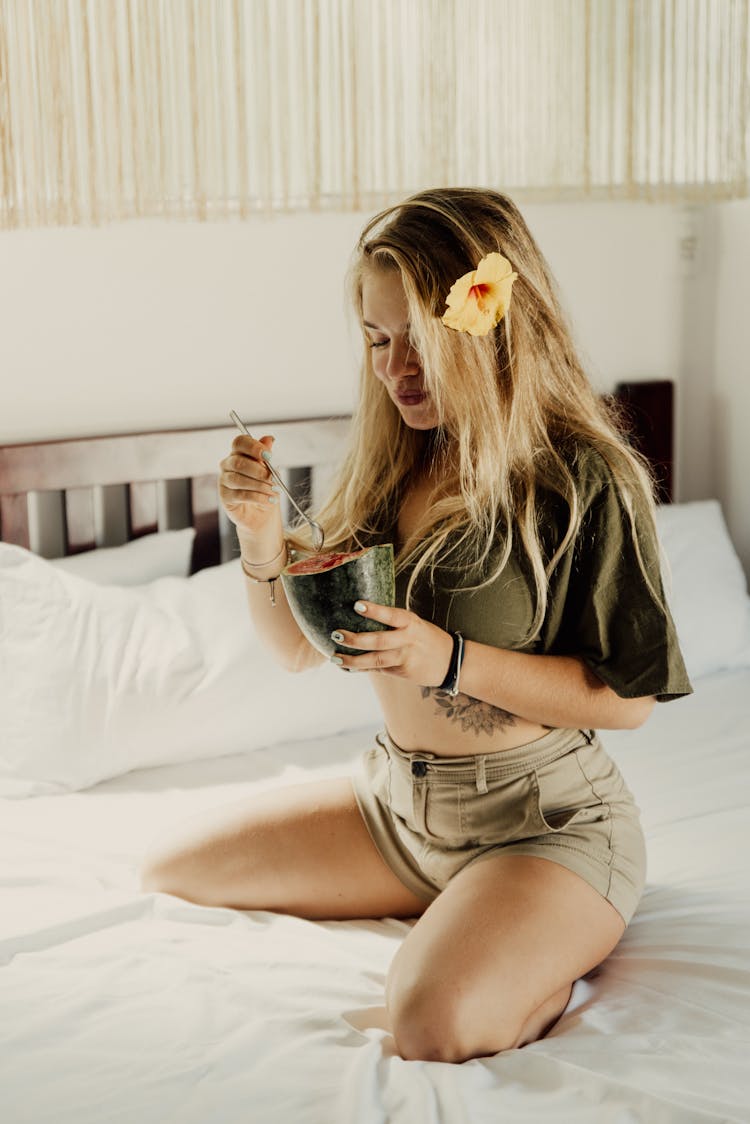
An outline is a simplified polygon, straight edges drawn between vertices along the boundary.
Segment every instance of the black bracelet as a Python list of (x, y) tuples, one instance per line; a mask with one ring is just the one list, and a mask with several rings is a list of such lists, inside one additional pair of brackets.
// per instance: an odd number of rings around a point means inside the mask
[(437, 689), (445, 692), (453, 698), (459, 693), (459, 681), (461, 668), (463, 660), (464, 640), (462, 632), (456, 631), (451, 634), (453, 639), (453, 647), (448, 670), (444, 679)]

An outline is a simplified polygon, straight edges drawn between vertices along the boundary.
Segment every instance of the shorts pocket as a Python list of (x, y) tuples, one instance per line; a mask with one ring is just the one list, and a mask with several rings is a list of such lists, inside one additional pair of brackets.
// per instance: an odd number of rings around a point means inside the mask
[(590, 823), (608, 819), (610, 808), (604, 792), (593, 785), (583, 771), (579, 757), (586, 750), (578, 749), (542, 767), (535, 770), (540, 820), (542, 825), (542, 833), (558, 833), (574, 823)]
[(478, 792), (475, 785), (461, 785), (460, 819), (462, 831), (467, 842), (481, 845), (502, 844), (537, 836), (546, 830), (541, 814), (535, 773), (532, 771), (512, 778), (489, 780), (487, 793)]

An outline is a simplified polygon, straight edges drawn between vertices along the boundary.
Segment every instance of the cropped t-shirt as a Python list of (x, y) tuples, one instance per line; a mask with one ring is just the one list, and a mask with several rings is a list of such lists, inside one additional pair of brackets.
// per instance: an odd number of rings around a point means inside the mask
[[(639, 547), (652, 588), (644, 577), (633, 542), (630, 521), (606, 461), (597, 453), (589, 449), (575, 459), (582, 518), (579, 532), (555, 567), (550, 580), (547, 609), (539, 635), (530, 642), (526, 640), (535, 611), (534, 583), (518, 535), (505, 568), (490, 584), (476, 591), (461, 588), (478, 584), (477, 576), (449, 566), (435, 567), (434, 589), (428, 571), (415, 582), (410, 608), (421, 617), (449, 631), (461, 631), (466, 639), (494, 646), (535, 653), (576, 656), (623, 699), (652, 695), (663, 702), (692, 693), (671, 614), (665, 600), (656, 538), (646, 519), (636, 520)], [(562, 498), (550, 494), (542, 503), (542, 536), (549, 558), (564, 535), (570, 513)], [(396, 574), (396, 605), (404, 608), (406, 591), (413, 565)], [(385, 526), (373, 541), (396, 543), (396, 526)], [(504, 539), (500, 530), (489, 559), (487, 573), (496, 565)]]

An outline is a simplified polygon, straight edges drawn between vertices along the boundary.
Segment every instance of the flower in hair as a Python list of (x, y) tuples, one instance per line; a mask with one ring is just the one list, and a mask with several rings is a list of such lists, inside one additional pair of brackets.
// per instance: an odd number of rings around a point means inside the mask
[(510, 262), (500, 253), (494, 252), (483, 257), (475, 270), (460, 277), (453, 285), (447, 297), (447, 309), (441, 320), (447, 326), (458, 331), (463, 331), (475, 336), (486, 336), (504, 317), (510, 304), (512, 286), (518, 274), (512, 270)]

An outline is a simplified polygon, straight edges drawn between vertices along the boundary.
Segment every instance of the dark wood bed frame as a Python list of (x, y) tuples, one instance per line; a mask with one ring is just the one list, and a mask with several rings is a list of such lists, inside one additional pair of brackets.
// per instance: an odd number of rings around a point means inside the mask
[[(75, 553), (127, 541), (151, 532), (193, 525), (196, 530), (191, 571), (218, 563), (222, 558), (217, 480), (217, 463), (226, 455), (236, 431), (230, 426), (59, 440), (0, 446), (0, 540), (31, 548), (29, 494), (43, 499), (41, 516), (59, 524), (58, 545), (39, 552), (52, 556)], [(673, 383), (667, 380), (620, 383), (609, 398), (621, 412), (632, 443), (651, 462), (661, 503), (673, 500)], [(303, 507), (313, 492), (316, 475), (335, 461), (349, 422), (346, 416), (278, 422), (260, 421), (248, 423), (253, 433), (273, 432), (280, 455), (273, 460)], [(100, 518), (96, 518), (95, 491), (113, 501), (99, 506)]]

